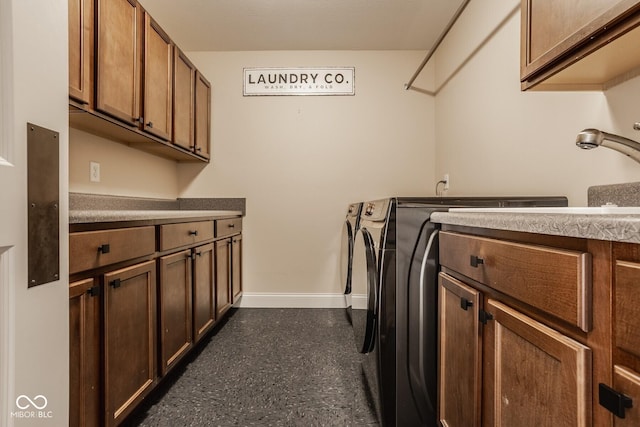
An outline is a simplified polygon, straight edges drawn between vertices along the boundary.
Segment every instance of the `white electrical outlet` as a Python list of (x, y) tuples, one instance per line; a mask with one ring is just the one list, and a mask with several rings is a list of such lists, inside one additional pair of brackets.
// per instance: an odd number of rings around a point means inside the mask
[(90, 181), (93, 182), (100, 182), (100, 164), (96, 162), (90, 162)]
[(443, 188), (446, 192), (446, 190), (449, 190), (450, 182), (449, 178), (449, 174), (447, 173), (446, 175), (445, 173), (443, 178), (444, 184)]

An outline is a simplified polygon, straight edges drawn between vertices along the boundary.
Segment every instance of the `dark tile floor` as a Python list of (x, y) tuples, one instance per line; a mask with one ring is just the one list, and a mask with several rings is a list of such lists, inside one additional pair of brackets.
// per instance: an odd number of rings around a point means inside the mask
[(182, 364), (178, 366), (125, 423), (132, 426), (376, 426), (377, 422), (367, 400), (362, 384), (360, 364), (353, 341), (351, 328), (342, 309), (252, 309), (236, 309), (225, 323)]

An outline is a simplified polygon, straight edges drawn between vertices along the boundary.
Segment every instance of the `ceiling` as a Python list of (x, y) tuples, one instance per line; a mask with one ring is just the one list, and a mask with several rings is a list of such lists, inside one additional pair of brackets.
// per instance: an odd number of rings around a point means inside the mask
[(139, 1), (180, 47), (186, 51), (249, 51), (272, 50), (429, 50), (459, 7), (461, 0), (143, 0)]

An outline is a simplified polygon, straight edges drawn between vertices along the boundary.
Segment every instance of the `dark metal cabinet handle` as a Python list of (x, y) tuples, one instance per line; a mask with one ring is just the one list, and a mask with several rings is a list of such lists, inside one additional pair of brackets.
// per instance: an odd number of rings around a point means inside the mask
[(625, 417), (625, 409), (633, 408), (633, 402), (631, 398), (613, 389), (602, 383), (599, 383), (599, 404), (611, 412), (618, 417), (624, 419)]
[(198, 231), (196, 230), (192, 231), (189, 231), (188, 234), (191, 235), (196, 236), (198, 235)]
[(98, 252), (104, 254), (106, 254), (110, 252), (110, 245), (108, 244), (103, 244), (98, 247)]
[(87, 294), (92, 297), (97, 296), (100, 294), (100, 287), (98, 286), (93, 286), (87, 290)]
[(197, 151), (199, 152), (202, 151), (202, 147), (197, 147), (196, 150)]
[(460, 305), (463, 310), (467, 311), (469, 307), (473, 306), (473, 302), (465, 298), (461, 298), (460, 301)]
[(120, 287), (121, 285), (121, 280), (119, 279), (114, 279), (116, 280), (112, 280), (109, 284), (115, 289)]
[(230, 228), (234, 228), (235, 226), (236, 225), (232, 223), (227, 226)]
[(481, 258), (474, 255), (471, 255), (470, 258), (470, 265), (475, 268), (477, 268), (479, 264), (484, 264), (484, 260)]
[(152, 122), (148, 122), (146, 125), (147, 127), (152, 128), (153, 128), (153, 124)]

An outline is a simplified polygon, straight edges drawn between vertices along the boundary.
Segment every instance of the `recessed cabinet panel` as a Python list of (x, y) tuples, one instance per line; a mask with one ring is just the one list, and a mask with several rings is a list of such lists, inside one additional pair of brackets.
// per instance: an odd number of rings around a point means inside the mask
[(96, 109), (129, 124), (136, 125), (140, 117), (139, 99), (140, 83), (140, 32), (141, 18), (140, 7), (135, 0), (97, 0), (98, 7), (97, 24), (97, 88)]
[(232, 238), (232, 244), (231, 279), (232, 283), (231, 287), (232, 291), (232, 302), (235, 304), (240, 298), (242, 294), (242, 235), (237, 235)]
[(165, 375), (187, 351), (192, 343), (192, 309), (191, 250), (186, 250), (160, 258), (160, 287), (159, 300), (161, 339), (160, 345), (161, 349), (161, 374)]
[(625, 367), (616, 365), (614, 369), (613, 384), (616, 391), (631, 399), (633, 405), (629, 408), (625, 408), (624, 414), (626, 417), (622, 418), (615, 416), (613, 417), (614, 423), (614, 427), (633, 427), (640, 426), (640, 374)]
[(487, 379), (485, 390), (487, 400), (486, 407), (492, 409), (484, 419), (484, 425), (503, 426), (521, 426), (526, 419), (526, 425), (547, 426), (587, 426), (591, 424), (591, 382), (592, 376), (591, 349), (497, 301), (489, 300), (486, 309), (494, 319), (487, 322), (485, 333), (487, 356), (485, 375)]
[(157, 355), (156, 344), (157, 329), (156, 304), (156, 261), (150, 261), (104, 275), (104, 329), (105, 351), (104, 355), (105, 373), (105, 408), (107, 425), (119, 424), (150, 391), (156, 379), (156, 359)]
[(93, 0), (69, 0), (68, 5), (69, 33), (69, 94), (71, 98), (83, 104), (91, 104), (93, 75), (93, 43), (94, 13)]
[(152, 18), (145, 11), (145, 26), (144, 39), (145, 43), (144, 56), (145, 71), (144, 75), (143, 130), (153, 134), (165, 140), (170, 140), (172, 136), (172, 115), (173, 109), (172, 105), (173, 67), (173, 45), (170, 39)]
[[(539, 85), (539, 89), (560, 90), (601, 90), (607, 82), (638, 66), (640, 60), (632, 58), (639, 37), (634, 36), (629, 40), (624, 40), (627, 34), (640, 23), (640, 0), (521, 0), (521, 78), (523, 90)], [(622, 46), (601, 57), (596, 61), (590, 61), (589, 57), (613, 46)], [(589, 65), (581, 66), (582, 61), (589, 61)]]
[(195, 68), (181, 50), (176, 46), (174, 49), (174, 70), (173, 139), (173, 143), (185, 149), (190, 150), (194, 149), (194, 132), (195, 124), (194, 112)]
[(101, 368), (100, 363), (102, 351), (101, 342), (101, 289), (97, 279), (91, 278), (69, 284), (69, 287), (69, 427), (87, 427), (100, 425), (102, 415), (101, 400), (102, 385), (101, 380)]
[(616, 319), (614, 332), (615, 346), (640, 358), (640, 264), (618, 260), (615, 264), (615, 273), (616, 277), (615, 288), (614, 314)]
[(439, 370), (438, 381), (439, 419), (442, 425), (471, 427), (480, 425), (481, 382), (482, 376), (481, 330), (478, 318), (482, 302), (481, 296), (478, 291), (447, 275), (439, 273), (439, 353)]
[(214, 245), (212, 243), (205, 245), (194, 248), (194, 267), (193, 300), (193, 313), (194, 341), (197, 342), (213, 325), (216, 319), (215, 314), (215, 290), (214, 273), (215, 269), (214, 258)]
[(211, 117), (211, 86), (207, 79), (201, 73), (197, 72), (196, 75), (195, 98), (195, 153), (207, 159), (210, 159), (210, 139)]
[(220, 318), (231, 306), (231, 300), (232, 298), (230, 286), (230, 265), (231, 253), (230, 249), (231, 243), (229, 239), (215, 241), (216, 285), (216, 318)]

